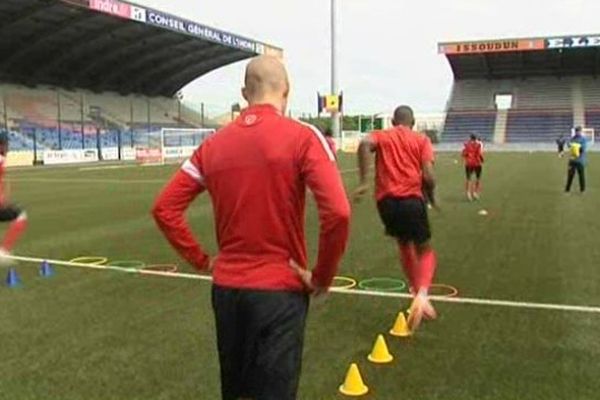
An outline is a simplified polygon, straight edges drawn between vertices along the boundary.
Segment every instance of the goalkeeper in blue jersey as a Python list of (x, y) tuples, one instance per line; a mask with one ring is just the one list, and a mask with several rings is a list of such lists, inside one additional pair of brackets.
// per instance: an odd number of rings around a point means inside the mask
[(569, 155), (570, 157), (568, 167), (568, 177), (565, 191), (569, 194), (576, 173), (579, 178), (580, 192), (584, 193), (586, 189), (585, 170), (587, 154), (587, 140), (583, 135), (581, 126), (575, 129), (575, 134), (571, 139), (569, 143)]

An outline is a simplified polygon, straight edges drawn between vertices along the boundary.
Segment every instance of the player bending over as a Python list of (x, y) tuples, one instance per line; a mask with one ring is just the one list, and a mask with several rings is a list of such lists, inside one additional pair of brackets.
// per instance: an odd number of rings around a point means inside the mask
[(10, 260), (5, 257), (10, 253), (16, 242), (26, 229), (27, 223), (27, 218), (26, 213), (16, 206), (10, 203), (8, 197), (8, 187), (5, 181), (5, 177), (6, 159), (8, 154), (9, 146), (8, 134), (5, 132), (0, 133), (0, 222), (11, 222), (0, 245), (0, 264), (9, 264)]
[[(480, 142), (475, 134), (471, 134), (470, 140), (464, 143), (462, 154), (465, 166), (466, 178), (465, 188), (467, 197), (469, 201), (480, 199), (481, 187), (481, 180), (482, 168), (484, 160), (483, 155), (483, 145), (481, 141)], [(475, 174), (475, 181), (471, 180)]]
[(437, 315), (428, 298), (428, 291), (433, 279), (436, 267), (436, 256), (430, 244), (431, 237), (426, 205), (423, 192), (425, 192), (430, 203), (435, 207), (433, 165), (434, 157), (432, 145), (428, 137), (412, 130), (415, 121), (412, 109), (407, 106), (400, 106), (394, 111), (393, 128), (381, 131), (375, 131), (361, 141), (358, 151), (358, 161), (360, 185), (355, 191), (354, 196), (356, 202), (368, 191), (367, 175), (370, 153), (376, 153), (376, 198), (378, 210), (388, 235), (395, 238), (399, 248), (400, 258), (414, 297), (408, 322), (411, 329), (417, 329), (422, 318), (435, 319)]

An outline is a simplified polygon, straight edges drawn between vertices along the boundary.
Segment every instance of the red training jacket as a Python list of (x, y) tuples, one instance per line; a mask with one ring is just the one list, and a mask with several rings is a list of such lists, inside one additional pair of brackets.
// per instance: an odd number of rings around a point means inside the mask
[(475, 141), (471, 140), (464, 143), (462, 155), (465, 162), (465, 166), (470, 167), (478, 167), (482, 166), (484, 160), (483, 155), (483, 144), (479, 141)]
[(205, 140), (167, 185), (157, 199), (153, 209), (154, 218), (167, 239), (182, 256), (199, 270), (205, 270), (210, 260), (195, 239), (184, 216), (185, 211), (198, 194), (207, 190), (212, 200), (219, 251), (213, 266), (214, 283), (223, 287), (247, 289), (299, 291), (304, 290), (301, 280), (288, 264), (291, 258), (304, 267), (308, 263), (306, 251), (304, 228), (306, 185), (315, 196), (319, 211), (320, 229), (318, 258), (313, 273), (313, 284), (322, 287), (330, 286), (345, 248), (349, 231), (350, 208), (334, 156), (325, 139), (316, 128), (285, 117), (270, 105), (256, 105), (245, 110), (235, 121)]

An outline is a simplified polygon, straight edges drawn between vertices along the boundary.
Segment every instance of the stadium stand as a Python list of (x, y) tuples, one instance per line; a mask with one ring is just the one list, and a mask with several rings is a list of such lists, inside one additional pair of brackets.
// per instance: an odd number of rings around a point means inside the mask
[(34, 151), (35, 155), (46, 150), (89, 149), (123, 146), (133, 147), (140, 136), (164, 128), (184, 128), (211, 127), (211, 120), (203, 113), (180, 99), (179, 92), (185, 85), (209, 72), (229, 64), (261, 54), (282, 55), (282, 50), (258, 41), (216, 29), (153, 9), (118, 0), (5, 0), (0, 3), (0, 50), (4, 56), (0, 63), (0, 80), (1, 122), (9, 133), (12, 150)]
[[(439, 52), (446, 55), (453, 72), (454, 80), (451, 96), (448, 102), (442, 140), (449, 143), (463, 141), (470, 132), (477, 132), (484, 140), (496, 143), (552, 143), (559, 135), (568, 135), (573, 127), (579, 125), (589, 128), (600, 129), (600, 82), (597, 78), (600, 71), (600, 36), (573, 36), (525, 39), (514, 39), (439, 44)], [(504, 110), (497, 108), (496, 99), (498, 95), (509, 96), (512, 102)]]

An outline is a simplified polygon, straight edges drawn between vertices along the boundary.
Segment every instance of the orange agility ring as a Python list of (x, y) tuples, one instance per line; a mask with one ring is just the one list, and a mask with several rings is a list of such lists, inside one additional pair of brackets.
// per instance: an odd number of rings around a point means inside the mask
[(430, 287), (429, 294), (433, 296), (446, 297), (454, 297), (458, 296), (458, 289), (450, 285), (442, 284), (432, 284)]
[(142, 271), (155, 271), (160, 272), (173, 273), (178, 271), (178, 266), (174, 264), (152, 264), (154, 265), (149, 265), (145, 266), (140, 269)]

